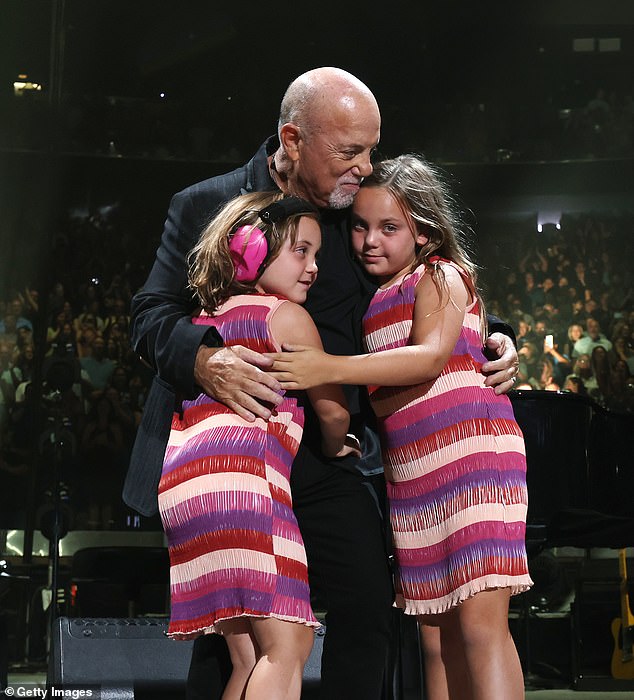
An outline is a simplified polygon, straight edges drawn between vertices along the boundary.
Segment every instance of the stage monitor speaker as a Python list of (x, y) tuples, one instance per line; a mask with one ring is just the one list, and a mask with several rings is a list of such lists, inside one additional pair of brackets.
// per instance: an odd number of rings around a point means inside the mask
[(48, 684), (55, 686), (101, 686), (111, 688), (122, 688), (152, 692), (152, 697), (161, 697), (160, 693), (171, 693), (184, 692), (191, 656), (193, 642), (171, 640), (166, 635), (168, 618), (75, 618), (61, 617), (55, 620), (49, 659)]
[(573, 606), (573, 626), (574, 642), (573, 653), (574, 671), (573, 686), (574, 690), (590, 692), (629, 691), (634, 698), (634, 680), (615, 679), (611, 675), (611, 661), (617, 640), (613, 637), (612, 621), (620, 616), (619, 581), (617, 577), (605, 577), (597, 579), (580, 579), (577, 583), (575, 600)]

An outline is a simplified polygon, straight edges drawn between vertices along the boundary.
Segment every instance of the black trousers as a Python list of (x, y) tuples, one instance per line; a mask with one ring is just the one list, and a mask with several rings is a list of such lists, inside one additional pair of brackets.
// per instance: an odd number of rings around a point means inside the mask
[[(326, 612), (327, 631), (323, 646), (320, 696), (326, 700), (348, 700), (355, 698), (379, 700), (382, 695), (387, 654), (390, 642), (391, 612), (393, 593), (388, 561), (384, 523), (379, 505), (383, 499), (383, 477), (366, 478), (333, 465), (310, 459), (310, 454), (306, 460), (300, 458), (294, 465), (291, 482), (295, 510), (307, 551), (311, 592), (315, 612)], [(207, 635), (196, 640), (187, 685), (187, 700), (215, 700), (221, 696), (222, 686), (218, 687), (228, 673), (221, 637)]]

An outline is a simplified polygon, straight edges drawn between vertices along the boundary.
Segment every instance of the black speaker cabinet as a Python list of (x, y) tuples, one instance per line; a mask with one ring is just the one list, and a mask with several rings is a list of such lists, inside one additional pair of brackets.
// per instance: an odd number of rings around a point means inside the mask
[[(55, 620), (52, 634), (47, 681), (49, 686), (62, 687), (73, 686), (77, 687), (98, 686), (111, 691), (107, 698), (164, 699), (183, 700), (194, 642), (173, 641), (166, 636), (168, 618), (77, 618), (61, 617)], [(422, 695), (422, 681), (419, 644), (415, 618), (406, 618), (400, 611), (395, 611), (395, 633), (387, 664), (385, 700), (418, 700)], [(314, 700), (319, 694), (321, 678), (321, 658), (326, 630), (325, 625), (315, 631), (315, 642), (304, 670), (302, 689), (302, 700)], [(210, 698), (220, 697), (222, 690), (219, 680), (215, 687), (208, 689)], [(213, 652), (206, 647), (196, 650), (202, 654), (201, 663)]]
[[(47, 681), (51, 686), (98, 686), (131, 691), (135, 696), (146, 693), (153, 698), (159, 693), (164, 697), (183, 698), (194, 642), (176, 641), (166, 637), (168, 618), (77, 618), (59, 617), (54, 624)], [(320, 672), (325, 626), (315, 631), (315, 642), (304, 670), (302, 698), (308, 700), (317, 696), (320, 684)], [(210, 690), (210, 697), (217, 689), (219, 697), (221, 692), (219, 688)]]
[(573, 657), (574, 667), (573, 686), (575, 690), (586, 691), (634, 691), (634, 681), (615, 679), (611, 677), (610, 665), (615, 643), (611, 628), (612, 620), (620, 616), (619, 580), (615, 577), (611, 579), (607, 577), (602, 579), (592, 580), (580, 580), (577, 584), (575, 601), (573, 605), (573, 620), (575, 644)]
[(166, 618), (75, 618), (59, 617), (54, 623), (49, 661), (48, 684), (56, 686), (98, 686), (147, 690), (153, 693), (184, 691), (190, 663), (193, 642), (171, 640), (166, 635), (168, 622)]

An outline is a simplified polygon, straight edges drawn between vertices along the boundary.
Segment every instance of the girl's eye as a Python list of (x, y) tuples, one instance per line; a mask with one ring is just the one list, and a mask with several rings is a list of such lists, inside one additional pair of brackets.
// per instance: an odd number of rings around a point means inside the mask
[(360, 221), (353, 221), (352, 226), (353, 230), (361, 231), (365, 230), (365, 225)]

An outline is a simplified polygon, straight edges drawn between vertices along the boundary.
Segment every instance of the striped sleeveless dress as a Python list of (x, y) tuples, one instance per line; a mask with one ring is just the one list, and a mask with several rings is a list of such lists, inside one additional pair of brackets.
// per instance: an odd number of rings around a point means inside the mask
[[(259, 419), (250, 424), (215, 400), (201, 393), (195, 400), (182, 402), (182, 412), (174, 414), (159, 487), (159, 509), (167, 539), (170, 559), (171, 616), (168, 633), (171, 637), (183, 639), (193, 638), (203, 633), (218, 632), (217, 622), (240, 617), (271, 617), (318, 627), (311, 609), (304, 544), (293, 512), (289, 481), (291, 467), (303, 430), (303, 410), (295, 397), (287, 395), (269, 422)], [(193, 322), (216, 326), (226, 345), (240, 344), (260, 352), (280, 350), (270, 334), (269, 320), (282, 303), (291, 303), (268, 295), (240, 295), (228, 299), (212, 317), (205, 314), (194, 318)]]
[[(479, 305), (477, 299), (466, 310), (461, 333), (447, 365), (437, 379), (420, 385), (396, 387), (369, 387), (371, 402), (378, 420), (387, 485), (396, 562), (397, 605), (410, 615), (443, 613), (484, 589), (508, 587), (514, 595), (531, 587), (525, 547), (525, 526), (527, 510), (526, 465), (523, 435), (515, 420), (509, 399), (484, 386), (480, 366), (485, 362), (479, 328)], [(410, 345), (416, 285), (427, 270), (422, 266), (375, 294), (363, 319), (364, 343), (370, 353)], [(464, 272), (454, 265), (471, 288)], [(454, 264), (440, 260), (441, 266)]]

